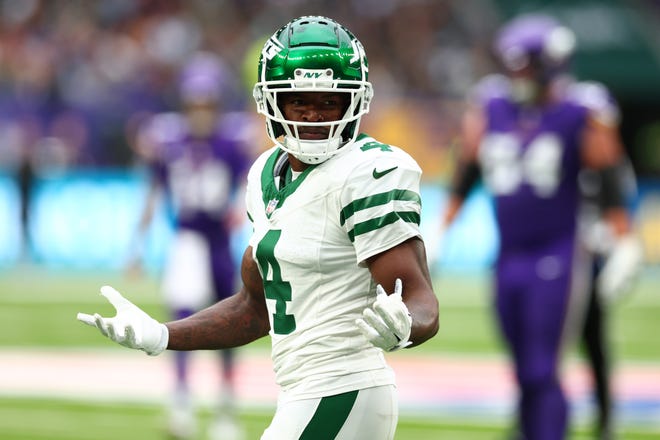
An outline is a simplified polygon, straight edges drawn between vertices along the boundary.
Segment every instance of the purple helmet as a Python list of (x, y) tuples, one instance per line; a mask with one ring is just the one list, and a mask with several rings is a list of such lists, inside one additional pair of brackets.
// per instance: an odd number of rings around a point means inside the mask
[(575, 37), (573, 32), (550, 16), (539, 14), (526, 14), (515, 18), (503, 26), (496, 37), (495, 48), (496, 54), (506, 69), (513, 72), (518, 71), (530, 65), (540, 68), (539, 74), (546, 80), (563, 71), (566, 67), (575, 49)]
[(215, 101), (219, 100), (224, 91), (229, 81), (229, 72), (221, 58), (210, 52), (205, 52), (201, 51), (194, 54), (183, 68), (180, 75), (179, 89), (181, 98), (184, 102)]

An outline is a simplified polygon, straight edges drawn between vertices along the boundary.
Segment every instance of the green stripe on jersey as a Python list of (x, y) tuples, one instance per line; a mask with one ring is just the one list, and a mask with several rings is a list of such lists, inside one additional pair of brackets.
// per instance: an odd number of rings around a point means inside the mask
[(412, 201), (421, 204), (421, 196), (415, 192), (408, 190), (395, 189), (391, 191), (377, 194), (355, 200), (342, 209), (340, 215), (340, 222), (342, 226), (347, 219), (354, 215), (355, 212), (366, 209), (386, 204), (392, 201)]
[(352, 409), (358, 394), (358, 390), (322, 398), (314, 414), (298, 440), (333, 440), (341, 429)]
[(399, 211), (397, 212), (391, 212), (383, 216), (371, 219), (367, 221), (355, 224), (353, 229), (348, 232), (349, 239), (354, 242), (356, 236), (376, 230), (384, 226), (394, 223), (399, 220), (402, 220), (406, 222), (420, 224), (420, 216), (417, 212), (411, 211)]
[(292, 172), (290, 168), (288, 169), (285, 181), (281, 183), (281, 187), (278, 189), (275, 183), (274, 169), (278, 161), (279, 156), (287, 153), (278, 148), (268, 158), (262, 170), (261, 177), (261, 181), (262, 197), (266, 211), (266, 215), (270, 217), (274, 210), (280, 208), (283, 204), (287, 197), (294, 193), (308, 175), (317, 165), (308, 165), (306, 169), (301, 173), (295, 181), (291, 181)]

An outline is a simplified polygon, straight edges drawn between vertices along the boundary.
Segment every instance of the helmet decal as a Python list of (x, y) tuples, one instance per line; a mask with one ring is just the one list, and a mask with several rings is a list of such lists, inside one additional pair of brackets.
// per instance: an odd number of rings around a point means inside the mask
[(283, 45), (274, 35), (269, 38), (264, 46), (262, 53), (263, 60), (270, 60), (283, 50)]
[(357, 39), (353, 39), (351, 42), (353, 49), (353, 55), (350, 59), (350, 63), (355, 63), (360, 60), (361, 69), (362, 68), (366, 78), (368, 71), (368, 66), (366, 60), (366, 54), (364, 49), (361, 43)]

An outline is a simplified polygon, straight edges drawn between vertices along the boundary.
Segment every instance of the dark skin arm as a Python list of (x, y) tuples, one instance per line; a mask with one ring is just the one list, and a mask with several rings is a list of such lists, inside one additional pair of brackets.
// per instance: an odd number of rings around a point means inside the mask
[(252, 259), (252, 248), (248, 247), (243, 255), (241, 267), (241, 274), (243, 285), (238, 293), (184, 319), (166, 323), (169, 330), (168, 350), (179, 350), (221, 349), (235, 347), (247, 344), (268, 334), (270, 328), (262, 281), (256, 262)]
[[(607, 124), (594, 119), (589, 119), (582, 134), (581, 156), (584, 166), (595, 170), (615, 166), (623, 160), (624, 149), (618, 129), (618, 125), (612, 124)], [(630, 216), (625, 206), (614, 206), (607, 209), (602, 215), (616, 236), (622, 236), (630, 232), (632, 228)]]
[[(269, 330), (269, 321), (260, 274), (249, 247), (244, 254), (241, 269), (244, 286), (237, 294), (182, 320), (167, 323), (169, 334), (168, 350), (181, 350), (220, 349), (241, 346), (267, 335)], [(386, 288), (392, 290), (396, 278), (401, 278), (403, 285), (403, 299), (411, 314), (413, 322), (410, 340), (417, 345), (429, 339), (438, 332), (438, 302), (432, 288), (423, 242), (418, 239), (411, 239), (370, 259), (367, 263), (374, 280)]]
[[(478, 161), (478, 151), (480, 143), (485, 131), (486, 122), (482, 112), (478, 107), (469, 106), (463, 115), (461, 123), (461, 148), (459, 154), (458, 163), (456, 169), (460, 170)], [(446, 227), (454, 221), (464, 202), (463, 198), (455, 193), (451, 193), (448, 202), (442, 221), (442, 225)], [(456, 174), (453, 179), (457, 179), (461, 177)], [(451, 186), (455, 186), (454, 182)]]
[(375, 282), (382, 285), (386, 292), (392, 293), (396, 278), (401, 278), (403, 288), (402, 297), (412, 317), (412, 328), (410, 338), (413, 346), (419, 345), (434, 336), (439, 328), (439, 306), (437, 298), (434, 292), (427, 264), (426, 254), (423, 242), (418, 238), (412, 238), (390, 249), (372, 257), (367, 260), (368, 267)]

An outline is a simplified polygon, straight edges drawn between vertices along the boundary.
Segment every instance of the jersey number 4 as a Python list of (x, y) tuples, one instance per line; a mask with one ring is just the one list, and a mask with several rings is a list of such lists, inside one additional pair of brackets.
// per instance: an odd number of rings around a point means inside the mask
[(287, 302), (291, 301), (292, 297), (291, 283), (282, 279), (281, 268), (274, 254), (275, 247), (281, 236), (281, 230), (270, 230), (258, 244), (256, 253), (258, 262), (262, 272), (265, 294), (266, 298), (275, 300), (275, 311), (273, 314), (273, 333), (282, 335), (289, 334), (295, 330), (296, 326), (295, 317), (286, 313)]

